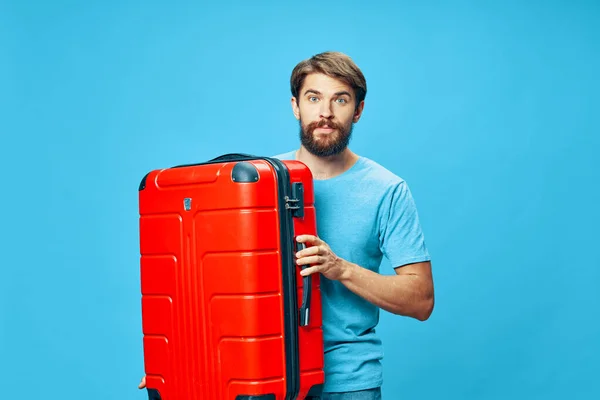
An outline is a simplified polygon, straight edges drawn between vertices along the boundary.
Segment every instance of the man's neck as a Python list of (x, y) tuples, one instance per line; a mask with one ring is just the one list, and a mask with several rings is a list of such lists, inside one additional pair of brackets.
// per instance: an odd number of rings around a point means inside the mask
[(315, 180), (323, 180), (335, 177), (343, 173), (353, 166), (359, 157), (347, 148), (341, 153), (333, 156), (325, 157), (319, 157), (309, 153), (302, 145), (296, 153), (296, 159), (307, 165), (311, 172)]

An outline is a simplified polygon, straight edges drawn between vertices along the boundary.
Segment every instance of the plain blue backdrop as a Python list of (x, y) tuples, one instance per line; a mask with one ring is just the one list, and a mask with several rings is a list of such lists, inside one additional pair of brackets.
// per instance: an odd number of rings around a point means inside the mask
[(298, 126), (290, 107), (289, 77), (294, 64), (322, 50), (340, 50), (352, 56), (367, 76), (368, 90), (364, 117), (355, 128), (352, 149), (379, 162), (407, 180), (415, 197), (433, 261), (436, 296), (436, 310), (426, 323), (382, 313), (379, 331), (385, 343), (384, 399), (599, 399), (600, 339), (599, 175), (600, 7), (595, 1), (404, 2), (195, 2), (119, 1), (0, 1), (0, 160), (2, 167), (1, 209), (0, 386), (3, 399), (145, 399), (146, 393), (136, 388), (143, 371), (139, 269), (137, 189), (141, 177), (151, 169), (205, 160), (230, 151), (273, 155), (298, 147)]

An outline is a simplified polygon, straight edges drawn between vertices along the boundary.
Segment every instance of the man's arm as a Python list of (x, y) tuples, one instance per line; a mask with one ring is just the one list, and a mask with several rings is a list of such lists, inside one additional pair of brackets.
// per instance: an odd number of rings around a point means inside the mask
[(314, 235), (301, 235), (296, 238), (298, 242), (307, 243), (307, 248), (297, 253), (297, 265), (311, 265), (300, 272), (304, 276), (319, 272), (329, 279), (338, 280), (354, 293), (389, 312), (414, 318), (423, 321), (429, 318), (433, 309), (434, 301), (434, 293), (430, 261), (410, 264), (395, 269), (396, 275), (388, 276), (382, 275), (347, 261), (337, 256), (324, 241)]
[(434, 303), (434, 292), (430, 261), (410, 264), (395, 269), (396, 275), (389, 276), (382, 275), (347, 261), (343, 260), (345, 272), (339, 280), (351, 291), (383, 309), (394, 314), (411, 317), (423, 321), (427, 320), (433, 311)]

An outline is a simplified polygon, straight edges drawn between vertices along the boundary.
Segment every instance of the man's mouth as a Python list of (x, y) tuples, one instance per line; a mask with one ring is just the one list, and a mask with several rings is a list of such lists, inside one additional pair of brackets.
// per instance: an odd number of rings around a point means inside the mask
[(307, 128), (307, 132), (313, 132), (317, 134), (325, 134), (329, 135), (339, 129), (336, 123), (331, 121), (322, 120), (320, 121), (311, 123)]
[(325, 123), (319, 123), (316, 128), (317, 129), (322, 131), (329, 132), (335, 130), (335, 127), (336, 126)]
[(324, 126), (325, 127), (320, 127), (315, 129), (316, 132), (319, 133), (331, 133), (335, 131), (335, 129), (330, 127)]

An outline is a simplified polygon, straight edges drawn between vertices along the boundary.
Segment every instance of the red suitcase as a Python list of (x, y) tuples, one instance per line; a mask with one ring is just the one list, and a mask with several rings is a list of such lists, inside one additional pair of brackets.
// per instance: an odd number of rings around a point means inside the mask
[(324, 364), (319, 276), (302, 277), (294, 255), (298, 245), (293, 238), (300, 234), (317, 234), (311, 171), (303, 163), (241, 154), (227, 154), (206, 162), (151, 171), (143, 179), (139, 187), (141, 290), (144, 360), (149, 400), (277, 400), (319, 397), (324, 380)]

